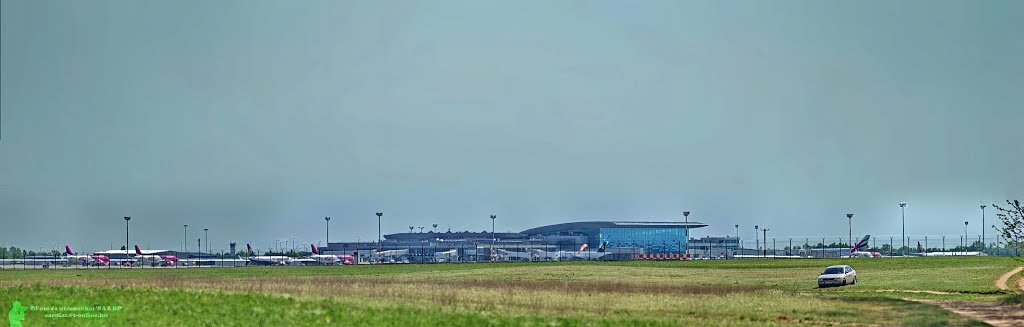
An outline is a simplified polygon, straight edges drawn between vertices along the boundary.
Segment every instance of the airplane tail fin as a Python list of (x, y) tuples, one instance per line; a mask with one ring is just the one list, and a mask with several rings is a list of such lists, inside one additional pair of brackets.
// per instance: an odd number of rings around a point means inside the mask
[(584, 243), (578, 251), (577, 254), (581, 253), (587, 249), (589, 247), (587, 243)]
[(136, 245), (134, 246), (136, 254), (138, 255), (142, 255), (142, 253), (138, 245)]
[(312, 252), (314, 254), (318, 255), (320, 254), (317, 248), (314, 244), (311, 244)]
[(251, 257), (255, 256), (255, 254), (252, 248), (251, 249), (251, 245), (247, 243), (247, 254), (250, 258)]
[(65, 245), (66, 250), (66, 254), (69, 255), (74, 255), (73, 251), (72, 251), (68, 245)]
[(870, 238), (870, 235), (864, 235), (866, 236), (857, 243), (853, 245), (851, 245), (851, 253), (853, 253), (859, 250), (867, 245)]
[(605, 252), (605, 247), (606, 249), (607, 242), (603, 242), (597, 251), (597, 252), (601, 253)]

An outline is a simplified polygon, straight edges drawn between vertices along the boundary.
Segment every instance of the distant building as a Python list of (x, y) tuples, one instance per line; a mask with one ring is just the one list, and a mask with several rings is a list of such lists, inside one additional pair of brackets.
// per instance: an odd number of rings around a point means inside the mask
[(475, 232), (419, 232), (386, 234), (384, 242), (332, 242), (324, 250), (333, 253), (343, 253), (363, 256), (386, 251), (401, 251), (403, 258), (413, 261), (437, 261), (437, 253), (464, 261), (486, 260), (492, 254), (492, 248), (510, 252), (529, 253), (533, 251), (578, 251), (583, 244), (588, 244), (588, 251), (595, 251), (606, 242), (608, 248), (617, 248), (634, 253), (679, 253), (690, 229), (706, 227), (705, 223), (697, 222), (592, 221), (555, 224), (533, 228), (517, 233), (492, 233), (487, 231)]

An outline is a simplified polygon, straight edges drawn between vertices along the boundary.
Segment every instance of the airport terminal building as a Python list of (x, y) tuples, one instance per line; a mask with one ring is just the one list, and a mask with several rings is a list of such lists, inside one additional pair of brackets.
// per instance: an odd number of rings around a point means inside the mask
[(578, 251), (586, 243), (589, 251), (595, 251), (603, 244), (607, 244), (608, 259), (629, 259), (637, 254), (652, 253), (681, 253), (691, 229), (705, 227), (704, 223), (694, 222), (619, 221), (587, 221), (555, 224), (528, 229), (518, 233), (464, 232), (441, 232), (435, 231), (386, 234), (382, 242), (331, 242), (326, 251), (359, 255), (387, 250), (414, 262), (438, 261), (437, 253), (449, 253), (452, 260), (465, 261), (485, 260), (497, 252), (526, 253), (533, 251)]

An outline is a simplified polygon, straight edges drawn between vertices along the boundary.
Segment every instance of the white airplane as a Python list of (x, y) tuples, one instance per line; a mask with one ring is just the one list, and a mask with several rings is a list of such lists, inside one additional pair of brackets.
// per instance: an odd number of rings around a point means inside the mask
[(141, 250), (138, 245), (134, 245), (136, 254), (133, 258), (135, 264), (142, 265), (149, 264), (153, 266), (159, 265), (164, 266), (174, 266), (179, 260), (175, 255), (157, 255), (154, 253), (161, 253), (167, 251), (159, 250)]
[(248, 256), (246, 265), (253, 263), (260, 265), (286, 265), (291, 264), (296, 261), (293, 258), (285, 256), (257, 256), (253, 250), (250, 244), (247, 244), (247, 250)]
[(533, 255), (529, 252), (522, 252), (510, 251), (502, 249), (495, 249), (497, 256), (497, 260), (502, 261), (529, 261), (533, 259)]
[(105, 265), (110, 261), (109, 257), (102, 255), (77, 255), (72, 251), (68, 245), (65, 245), (66, 250), (65, 257), (67, 261), (66, 265), (78, 264), (83, 266), (94, 265), (100, 266)]
[(316, 263), (321, 264), (342, 264), (349, 265), (354, 264), (355, 260), (354, 256), (342, 254), (336, 255), (324, 255), (320, 254), (318, 248), (313, 244), (311, 244), (312, 252), (313, 254), (308, 257), (310, 259), (314, 259)]
[(607, 241), (600, 246), (596, 252), (585, 252), (589, 246), (585, 242), (578, 251), (559, 251), (549, 252), (541, 250), (530, 250), (536, 259), (541, 260), (582, 260), (597, 259), (602, 257), (606, 254), (605, 250), (607, 243)]
[(440, 252), (435, 252), (434, 254), (436, 262), (449, 262), (458, 261), (459, 258), (457, 249), (452, 249), (452, 250)]
[(865, 258), (881, 257), (880, 253), (876, 252), (858, 251), (858, 250), (867, 246), (870, 235), (865, 235), (860, 241), (852, 246), (851, 251), (849, 257), (853, 258), (854, 257), (867, 257)]

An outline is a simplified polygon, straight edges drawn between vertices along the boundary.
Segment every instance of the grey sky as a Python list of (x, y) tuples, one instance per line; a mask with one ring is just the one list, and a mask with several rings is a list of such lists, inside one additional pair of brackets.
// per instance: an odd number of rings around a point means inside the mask
[(489, 230), (488, 214), (498, 213), (497, 229), (517, 231), (544, 224), (588, 219), (680, 219), (682, 209), (712, 226), (695, 235), (731, 234), (740, 223), (743, 237), (752, 237), (753, 224), (770, 225), (775, 235), (846, 235), (844, 213), (855, 212), (855, 234), (899, 234), (899, 201), (908, 201), (908, 234), (957, 234), (964, 219), (980, 220), (979, 204), (1024, 197), (1021, 143), (1024, 138), (1024, 1), (773, 1), (526, 1), (276, 2), (272, 1), (84, 2), (6, 0), (2, 2), (0, 185), (0, 244), (34, 247), (67, 243), (93, 251), (124, 242), (124, 215), (132, 215), (132, 242), (156, 248), (179, 248), (183, 224), (190, 224), (190, 247), (204, 226), (219, 249), (232, 239), (264, 247), (274, 239), (297, 238), (297, 242), (323, 241), (323, 215), (332, 216), (331, 240), (376, 239), (376, 210), (384, 211), (384, 233), (438, 223), (443, 230)]

